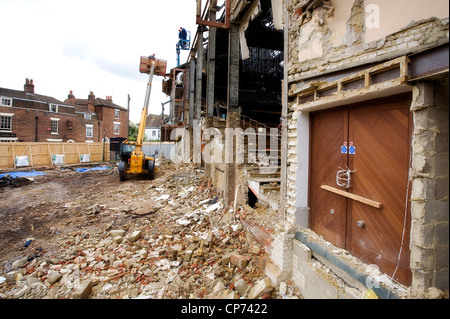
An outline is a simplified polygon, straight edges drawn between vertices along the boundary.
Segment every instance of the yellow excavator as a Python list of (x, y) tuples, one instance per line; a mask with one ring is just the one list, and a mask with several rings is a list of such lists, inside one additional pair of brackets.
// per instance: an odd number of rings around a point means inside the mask
[(141, 57), (140, 72), (149, 74), (149, 80), (148, 80), (144, 106), (142, 110), (138, 133), (136, 141), (131, 141), (125, 140), (122, 144), (120, 150), (120, 160), (118, 168), (120, 180), (125, 182), (128, 174), (145, 174), (149, 179), (153, 180), (156, 169), (155, 164), (155, 158), (144, 155), (142, 148), (145, 131), (148, 108), (151, 91), (153, 74), (165, 76), (167, 62), (164, 60), (156, 59), (154, 55), (147, 57)]

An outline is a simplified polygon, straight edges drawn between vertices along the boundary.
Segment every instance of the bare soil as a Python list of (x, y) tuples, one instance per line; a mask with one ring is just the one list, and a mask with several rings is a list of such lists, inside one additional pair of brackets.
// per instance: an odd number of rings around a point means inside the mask
[[(74, 171), (75, 167), (66, 167), (44, 170), (45, 175), (35, 176), (30, 184), (18, 187), (9, 186), (0, 188), (0, 272), (9, 263), (28, 250), (32, 255), (35, 250), (50, 252), (57, 249), (58, 244), (57, 237), (62, 237), (66, 234), (83, 229), (87, 232), (101, 232), (111, 225), (110, 215), (90, 214), (99, 204), (108, 207), (120, 207), (124, 202), (129, 210), (137, 206), (130, 208), (130, 199), (139, 194), (139, 190), (157, 182), (164, 172), (157, 172), (154, 181), (147, 180), (144, 176), (133, 176), (123, 183), (119, 179), (117, 169), (111, 165), (111, 169), (94, 171), (78, 172)], [(34, 250), (24, 246), (29, 238), (33, 238), (31, 246)], [(126, 224), (125, 219), (117, 224)]]

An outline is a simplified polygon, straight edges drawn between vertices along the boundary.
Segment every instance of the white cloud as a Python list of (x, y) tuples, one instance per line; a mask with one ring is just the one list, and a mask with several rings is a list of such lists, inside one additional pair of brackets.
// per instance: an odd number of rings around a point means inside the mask
[[(131, 121), (138, 122), (143, 105), (148, 75), (139, 73), (139, 57), (155, 53), (157, 58), (168, 60), (168, 69), (176, 66), (176, 45), (179, 27), (183, 26), (194, 34), (196, 30), (195, 18), (196, 0), (172, 0), (160, 1), (130, 0), (125, 2), (116, 0), (84, 0), (72, 1), (50, 0), (0, 0), (2, 43), (0, 63), (0, 87), (21, 90), (26, 78), (34, 79), (36, 93), (51, 96), (63, 101), (71, 89), (77, 98), (86, 98), (91, 90), (98, 97), (114, 96), (112, 101), (127, 108), (127, 94), (131, 96)], [(154, 77), (149, 113), (161, 113), (161, 104), (170, 98), (161, 92), (162, 77)], [(188, 51), (182, 51), (181, 64), (187, 61)]]

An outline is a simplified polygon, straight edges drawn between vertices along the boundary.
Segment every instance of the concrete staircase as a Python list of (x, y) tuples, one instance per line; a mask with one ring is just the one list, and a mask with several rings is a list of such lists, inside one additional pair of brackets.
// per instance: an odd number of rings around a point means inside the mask
[[(279, 208), (280, 202), (279, 198), (280, 194), (281, 172), (280, 174), (281, 160), (281, 137), (278, 128), (275, 133), (266, 125), (253, 120), (247, 117), (242, 116), (241, 122), (241, 126), (245, 134), (244, 139), (244, 162), (242, 168), (248, 180), (248, 185), (251, 192), (257, 197), (258, 201), (265, 203), (275, 210)], [(245, 131), (248, 128), (253, 129)]]

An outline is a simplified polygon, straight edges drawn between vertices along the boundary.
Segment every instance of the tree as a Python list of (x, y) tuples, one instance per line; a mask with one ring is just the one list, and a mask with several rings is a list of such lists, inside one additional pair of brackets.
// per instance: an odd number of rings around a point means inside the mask
[(128, 140), (131, 141), (136, 141), (138, 133), (139, 128), (138, 125), (135, 124), (131, 122), (129, 122)]

